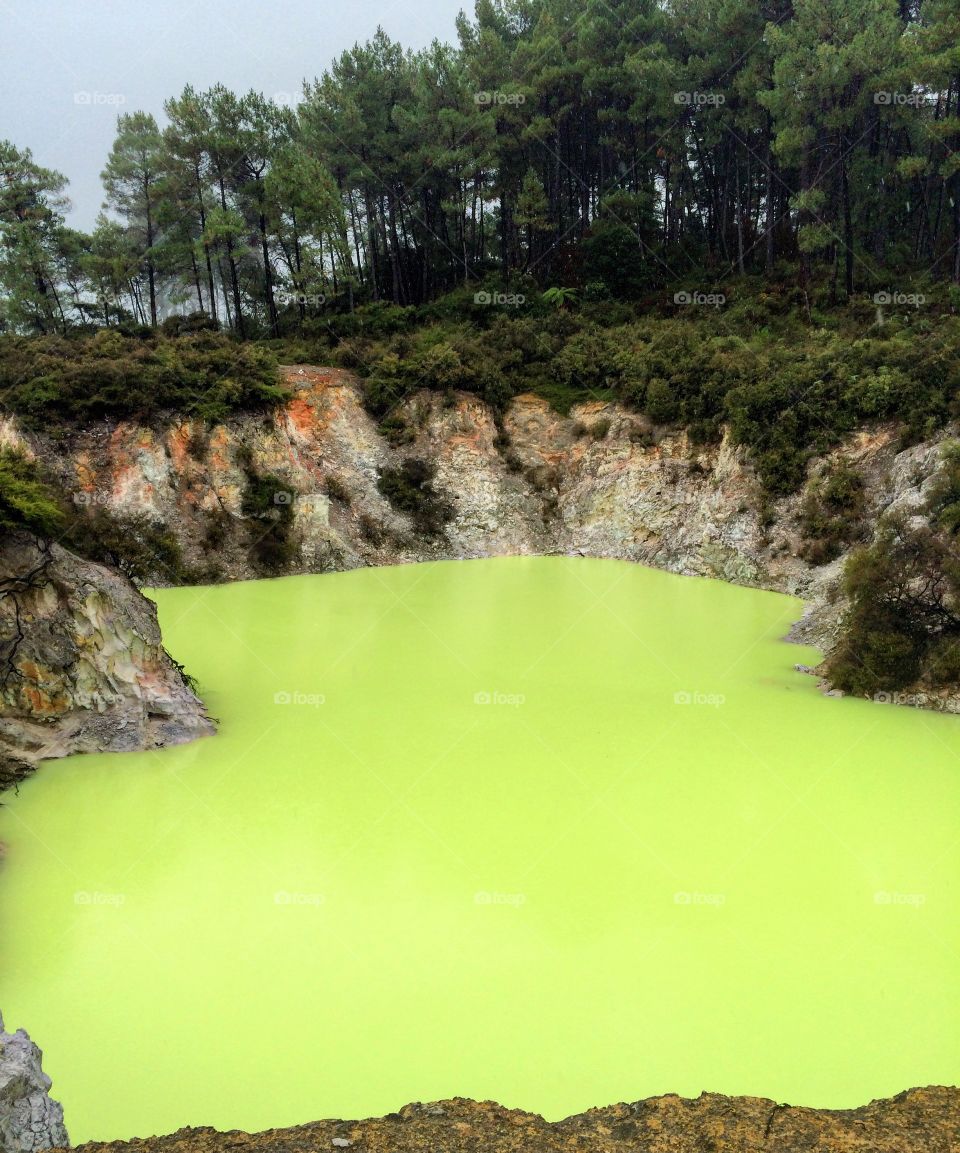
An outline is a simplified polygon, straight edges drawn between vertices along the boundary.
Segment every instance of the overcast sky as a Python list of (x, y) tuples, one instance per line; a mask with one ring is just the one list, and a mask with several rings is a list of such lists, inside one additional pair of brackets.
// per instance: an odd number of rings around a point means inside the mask
[(201, 89), (220, 82), (240, 92), (253, 88), (268, 95), (299, 94), (303, 78), (314, 79), (344, 49), (372, 36), (378, 24), (406, 47), (424, 47), (434, 39), (453, 40), (457, 11), (473, 7), (468, 0), (160, 0), (0, 0), (0, 138), (32, 149), (39, 164), (62, 171), (70, 180), (71, 223), (90, 229), (103, 201), (99, 175), (111, 145), (118, 112), (142, 109), (161, 117), (163, 101), (189, 83)]

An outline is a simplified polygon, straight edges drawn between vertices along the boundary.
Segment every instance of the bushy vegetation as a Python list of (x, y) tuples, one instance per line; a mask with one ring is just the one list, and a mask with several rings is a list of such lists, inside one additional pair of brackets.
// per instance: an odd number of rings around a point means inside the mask
[(414, 458), (408, 458), (397, 467), (385, 467), (381, 472), (377, 482), (378, 490), (396, 510), (410, 517), (418, 533), (428, 537), (438, 537), (454, 514), (453, 506), (437, 492), (432, 483), (435, 475), (433, 466), (427, 462)]
[(173, 411), (205, 421), (219, 421), (240, 410), (268, 410), (284, 399), (274, 357), (269, 350), (209, 330), (173, 336), (144, 329), (128, 333), (105, 329), (92, 335), (18, 337), (12, 335), (0, 336), (0, 406), (18, 415), (25, 424), (44, 429), (67, 423), (81, 423), (104, 417), (146, 419), (161, 411)]
[(295, 495), (279, 477), (269, 473), (261, 473), (255, 469), (250, 452), (240, 452), (238, 458), (245, 471), (247, 483), (242, 497), (241, 511), (248, 520), (248, 546), (255, 565), (264, 576), (284, 572), (294, 558), (296, 549), (293, 533), (295, 514), (294, 502)]
[(63, 529), (66, 519), (61, 495), (46, 479), (38, 465), (20, 453), (6, 448), (0, 448), (0, 534), (22, 530), (46, 537), (54, 536)]
[(801, 528), (804, 538), (802, 554), (811, 563), (819, 565), (836, 559), (849, 544), (862, 536), (864, 529), (865, 497), (863, 477), (848, 462), (842, 461), (832, 468), (825, 469), (811, 482), (801, 510)]
[(529, 288), (522, 304), (500, 308), (474, 308), (462, 290), (423, 308), (358, 308), (353, 315), (333, 319), (322, 336), (272, 344), (280, 359), (338, 363), (362, 376), (366, 404), (393, 445), (411, 443), (416, 431), (401, 411), (401, 403), (420, 389), (467, 390), (487, 399), (499, 413), (513, 395), (532, 391), (566, 414), (576, 402), (617, 400), (647, 417), (654, 426), (688, 428), (696, 443), (716, 441), (727, 424), (735, 440), (749, 449), (767, 494), (783, 496), (804, 484), (810, 460), (829, 451), (854, 429), (878, 420), (898, 423), (904, 445), (928, 436), (960, 412), (960, 318), (951, 289), (929, 285), (925, 309), (903, 308), (879, 315), (872, 301), (861, 299), (831, 307), (829, 281), (810, 293), (812, 312), (799, 308), (790, 280), (771, 286), (746, 277), (728, 282), (724, 308), (689, 308), (652, 300), (624, 303), (581, 301), (559, 310)]
[(119, 517), (102, 508), (88, 508), (71, 501), (39, 463), (14, 450), (0, 448), (0, 533), (26, 531), (43, 538), (52, 539), (88, 559), (113, 566), (137, 583), (179, 583), (196, 577), (185, 568), (179, 544), (173, 532), (146, 516)]
[(191, 583), (197, 576), (186, 569), (178, 540), (173, 530), (144, 515), (118, 516), (102, 508), (74, 512), (70, 517), (67, 527), (60, 537), (60, 543), (87, 558), (116, 568), (138, 585)]
[(855, 552), (848, 562), (843, 580), (850, 604), (839, 645), (828, 662), (827, 674), (832, 684), (845, 691), (861, 695), (893, 692), (920, 683), (934, 688), (960, 681), (960, 499), (960, 446), (946, 452), (942, 475), (922, 508), (922, 516), (910, 518), (900, 514), (886, 518), (872, 544)]

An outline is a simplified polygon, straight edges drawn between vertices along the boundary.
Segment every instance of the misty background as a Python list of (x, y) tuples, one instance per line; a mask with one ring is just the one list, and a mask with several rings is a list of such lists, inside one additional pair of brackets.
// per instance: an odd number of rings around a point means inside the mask
[(0, 0), (0, 138), (31, 149), (37, 162), (69, 177), (70, 224), (89, 231), (102, 205), (103, 193), (99, 176), (113, 141), (117, 115), (138, 110), (153, 113), (162, 124), (163, 102), (190, 84), (201, 90), (220, 82), (239, 93), (253, 88), (276, 100), (296, 102), (304, 80), (318, 77), (342, 51), (373, 36), (379, 25), (405, 48), (422, 48), (435, 39), (454, 40), (456, 13), (473, 8), (468, 0), (331, 0), (166, 0), (160, 5), (133, 0)]

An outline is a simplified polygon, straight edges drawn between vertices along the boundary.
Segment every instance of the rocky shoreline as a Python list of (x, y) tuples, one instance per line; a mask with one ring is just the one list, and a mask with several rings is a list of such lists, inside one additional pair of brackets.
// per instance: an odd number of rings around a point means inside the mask
[[(187, 1127), (169, 1135), (105, 1142), (91, 1141), (76, 1147), (83, 1153), (324, 1153), (349, 1148), (359, 1153), (724, 1153), (956, 1153), (960, 1148), (960, 1087), (914, 1088), (856, 1109), (830, 1110), (799, 1107), (761, 1098), (704, 1093), (695, 1099), (669, 1095), (595, 1109), (551, 1123), (534, 1113), (461, 1098), (429, 1103), (414, 1103), (383, 1117), (352, 1121), (334, 1119), (254, 1133)], [(42, 1054), (25, 1032), (6, 1033), (0, 1017), (0, 1153), (38, 1153), (51, 1148), (70, 1148), (61, 1106), (50, 1097), (51, 1081), (41, 1070)]]
[(225, 1153), (229, 1150), (256, 1153), (323, 1153), (346, 1148), (358, 1153), (725, 1153), (956, 1153), (960, 1146), (960, 1088), (916, 1088), (853, 1110), (832, 1111), (794, 1107), (759, 1098), (704, 1094), (693, 1100), (671, 1095), (589, 1111), (552, 1124), (535, 1114), (464, 1099), (410, 1105), (383, 1118), (354, 1121), (331, 1120), (254, 1134), (205, 1128), (183, 1129), (169, 1136), (108, 1143), (93, 1142), (77, 1147), (84, 1153)]

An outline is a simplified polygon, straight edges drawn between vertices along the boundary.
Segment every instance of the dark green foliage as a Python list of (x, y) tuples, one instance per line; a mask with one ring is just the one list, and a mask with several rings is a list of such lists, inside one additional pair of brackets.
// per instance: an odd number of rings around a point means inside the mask
[(358, 520), (358, 525), (360, 533), (363, 539), (367, 541), (375, 547), (382, 545), (385, 539), (385, 533), (382, 525), (368, 514), (362, 513)]
[(41, 536), (54, 537), (62, 530), (66, 521), (62, 498), (46, 479), (38, 465), (23, 455), (7, 448), (0, 448), (0, 533), (24, 530)]
[[(0, 141), (0, 328), (47, 333), (91, 326), (157, 325), (168, 302), (242, 336), (354, 342), (387, 340), (421, 322), (463, 319), (488, 327), (499, 312), (529, 315), (635, 302), (659, 312), (672, 312), (673, 286), (703, 294), (737, 276), (762, 279), (767, 299), (746, 303), (737, 319), (762, 329), (784, 306), (818, 326), (827, 306), (846, 301), (865, 317), (875, 308), (858, 294), (884, 292), (880, 319), (893, 325), (917, 304), (915, 279), (934, 277), (960, 285), (960, 166), (960, 18), (955, 0), (746, 0), (580, 4), (572, 0), (481, 0), (458, 19), (456, 42), (407, 51), (383, 31), (345, 51), (305, 89), (296, 111), (255, 92), (186, 88), (165, 103), (162, 129), (152, 114), (133, 109), (122, 114), (102, 173), (109, 215), (87, 235), (66, 226), (65, 177), (38, 166), (28, 151)], [(797, 462), (776, 458), (770, 475), (790, 477)]]
[(454, 512), (452, 504), (436, 491), (433, 485), (435, 470), (429, 463), (415, 458), (407, 458), (398, 468), (388, 467), (381, 471), (377, 484), (378, 490), (396, 510), (410, 517), (417, 531), (426, 536), (434, 537), (442, 534), (444, 525), (452, 519)]
[(960, 528), (960, 445), (952, 444), (943, 453), (943, 467), (936, 481), (931, 487), (927, 502), (927, 507), (931, 520), (935, 526), (951, 536), (956, 536)]
[(248, 520), (248, 545), (252, 559), (261, 573), (271, 575), (284, 571), (295, 558), (296, 544), (293, 534), (296, 496), (282, 480), (274, 475), (259, 473), (253, 468), (248, 455), (241, 462), (245, 469), (247, 484), (242, 497), (241, 511)]
[(953, 511), (956, 505), (960, 450), (952, 446), (945, 454), (943, 474), (923, 509), (931, 521), (920, 525), (902, 515), (887, 518), (873, 543), (850, 556), (843, 579), (850, 604), (839, 645), (828, 662), (827, 674), (832, 684), (845, 691), (865, 695), (899, 690), (920, 681), (933, 687), (960, 682), (960, 543), (954, 533)]
[(199, 463), (203, 463), (208, 455), (210, 444), (210, 429), (201, 424), (192, 428), (186, 442), (187, 452)]
[(333, 475), (329, 475), (325, 478), (324, 485), (325, 491), (329, 498), (347, 506), (351, 505), (351, 495), (349, 490), (339, 478)]
[(71, 521), (68, 531), (62, 537), (63, 544), (87, 558), (117, 568), (138, 585), (156, 584), (161, 585), (185, 583), (192, 576), (185, 569), (179, 544), (175, 535), (170, 529), (146, 516), (118, 517), (101, 508), (78, 513)]
[[(946, 297), (937, 297), (936, 326), (916, 314), (877, 328), (874, 309), (837, 309), (823, 316), (824, 328), (813, 330), (797, 320), (797, 302), (788, 291), (770, 292), (752, 280), (727, 284), (729, 311), (690, 308), (678, 316), (645, 315), (627, 320), (613, 310), (554, 309), (535, 319), (524, 314), (425, 322), (388, 338), (367, 342), (360, 365), (366, 406), (381, 424), (381, 433), (397, 446), (415, 438), (401, 403), (420, 389), (472, 391), (502, 408), (511, 396), (533, 391), (565, 415), (579, 402), (617, 400), (645, 414), (653, 424), (686, 426), (694, 443), (716, 442), (727, 423), (735, 441), (748, 447), (766, 492), (780, 496), (802, 487), (810, 460), (829, 451), (854, 429), (878, 420), (899, 421), (904, 444), (929, 436), (960, 411), (960, 318), (949, 311)], [(758, 329), (753, 320), (759, 316), (768, 323)]]
[(253, 345), (239, 343), (226, 335), (207, 330), (174, 338), (155, 333), (124, 335), (115, 330), (104, 330), (93, 336), (0, 337), (0, 405), (39, 429), (66, 422), (86, 422), (100, 417), (146, 419), (164, 410), (205, 421), (222, 421), (236, 411), (269, 410), (285, 398), (272, 354)]
[(813, 564), (825, 564), (839, 556), (845, 547), (862, 535), (865, 504), (863, 479), (848, 462), (843, 461), (812, 482), (804, 500), (801, 513), (801, 529), (805, 539), (801, 554)]

